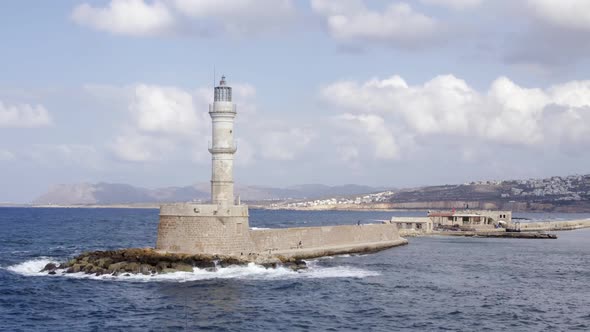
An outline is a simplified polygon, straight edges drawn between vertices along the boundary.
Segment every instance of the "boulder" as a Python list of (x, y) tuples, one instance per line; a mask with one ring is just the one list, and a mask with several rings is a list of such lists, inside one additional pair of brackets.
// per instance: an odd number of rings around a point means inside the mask
[(305, 262), (301, 260), (295, 260), (293, 261), (289, 261), (283, 262), (283, 266), (290, 269), (294, 271), (302, 270), (307, 268), (307, 266)]
[(141, 264), (136, 262), (131, 262), (126, 265), (124, 269), (125, 269), (126, 272), (137, 273), (138, 273), (140, 272), (140, 268)]
[(105, 258), (100, 258), (95, 261), (94, 265), (104, 268), (107, 268), (113, 263), (113, 259), (107, 257)]
[(305, 269), (307, 269), (307, 265), (305, 261), (299, 260), (298, 259), (295, 263), (296, 265), (298, 270)]
[(165, 268), (161, 270), (160, 273), (165, 274), (169, 273), (173, 273), (178, 272), (177, 270), (170, 268)]
[(170, 268), (171, 266), (170, 262), (164, 261), (159, 261), (161, 262), (157, 262), (156, 267), (157, 271), (161, 271), (167, 268)]
[(49, 263), (45, 265), (45, 266), (40, 272), (50, 271), (54, 271), (59, 267), (54, 263)]
[(156, 268), (154, 266), (147, 264), (142, 264), (141, 263), (139, 272), (142, 274), (147, 275), (149, 275), (156, 272)]
[(125, 266), (129, 263), (125, 261), (122, 262), (114, 263), (109, 265), (107, 269), (107, 273), (117, 273), (125, 270)]
[(73, 264), (72, 266), (68, 268), (66, 272), (69, 273), (77, 273), (81, 271), (83, 267), (83, 265), (79, 264)]
[(86, 274), (94, 273), (93, 271), (96, 267), (94, 265), (90, 264), (86, 265), (85, 265), (83, 269), (83, 272), (88, 273)]
[(279, 265), (275, 262), (271, 262), (267, 263), (263, 263), (259, 264), (266, 268), (268, 269), (269, 268), (275, 268)]
[(95, 274), (95, 276), (99, 276), (105, 274), (106, 270), (103, 268), (99, 267), (95, 267), (95, 269), (91, 272)]
[(193, 268), (191, 265), (184, 263), (172, 263), (172, 264), (171, 268), (178, 271), (189, 272), (193, 272)]

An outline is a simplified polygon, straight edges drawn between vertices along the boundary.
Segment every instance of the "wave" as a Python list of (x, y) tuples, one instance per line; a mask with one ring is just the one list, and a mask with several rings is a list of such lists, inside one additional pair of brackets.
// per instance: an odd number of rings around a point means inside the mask
[(28, 276), (43, 275), (47, 275), (47, 273), (38, 272), (42, 269), (48, 264), (52, 262), (54, 263), (57, 262), (49, 257), (40, 257), (35, 259), (26, 261), (22, 263), (10, 266), (5, 269), (23, 275)]
[(317, 263), (317, 261), (308, 261), (308, 268), (304, 270), (294, 271), (285, 267), (267, 268), (251, 263), (246, 266), (231, 266), (217, 269), (216, 271), (194, 268), (192, 272), (178, 272), (152, 275), (132, 274), (127, 275), (123, 274), (117, 276), (109, 275), (104, 275), (98, 276), (82, 273), (67, 273), (63, 270), (57, 270), (55, 275), (50, 275), (46, 272), (38, 272), (49, 263), (58, 263), (57, 261), (47, 257), (41, 257), (8, 267), (7, 270), (20, 275), (29, 276), (62, 277), (81, 279), (110, 280), (114, 280), (142, 282), (182, 282), (215, 279), (273, 280), (296, 279), (337, 278), (362, 278), (379, 275), (379, 273), (350, 266), (324, 267)]

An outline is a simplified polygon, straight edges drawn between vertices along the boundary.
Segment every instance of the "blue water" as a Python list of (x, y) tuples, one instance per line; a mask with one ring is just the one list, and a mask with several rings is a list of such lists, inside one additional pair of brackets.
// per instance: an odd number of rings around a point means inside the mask
[[(52, 276), (38, 274), (36, 270), (48, 261), (61, 261), (87, 250), (154, 246), (158, 219), (158, 210), (94, 209), (34, 209), (0, 208), (0, 331), (196, 331), (399, 331), (403, 330), (494, 331), (590, 331), (590, 229), (558, 233), (558, 240), (485, 239), (446, 237), (411, 238), (409, 245), (369, 255), (340, 257), (311, 261), (309, 271), (298, 273), (282, 269), (268, 270), (254, 266), (222, 269), (216, 272), (177, 273), (164, 278), (144, 277), (121, 277), (105, 279), (80, 275)], [(347, 224), (387, 219), (391, 216), (425, 215), (421, 212), (331, 212), (271, 211), (253, 210), (251, 214), (251, 227), (278, 227)], [(555, 219), (573, 219), (586, 216), (576, 215), (548, 215)]]

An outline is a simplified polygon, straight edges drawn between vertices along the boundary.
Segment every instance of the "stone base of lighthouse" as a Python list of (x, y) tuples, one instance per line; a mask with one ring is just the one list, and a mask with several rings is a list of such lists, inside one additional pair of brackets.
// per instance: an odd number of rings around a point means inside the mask
[(246, 256), (255, 252), (249, 231), (248, 207), (244, 205), (233, 205), (227, 206), (208, 204), (179, 203), (162, 205), (160, 209), (160, 219), (156, 249), (162, 251), (175, 253), (198, 254), (211, 254), (237, 256)]

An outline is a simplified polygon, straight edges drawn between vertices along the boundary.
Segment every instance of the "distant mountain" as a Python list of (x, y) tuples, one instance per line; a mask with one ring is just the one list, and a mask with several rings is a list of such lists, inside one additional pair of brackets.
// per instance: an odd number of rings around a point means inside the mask
[[(82, 183), (78, 184), (62, 184), (51, 187), (48, 191), (34, 200), (32, 204), (77, 205), (95, 205), (153, 203), (199, 201), (207, 201), (210, 197), (210, 191), (209, 184), (205, 183), (181, 187), (171, 187), (151, 189), (124, 184), (108, 183)], [(336, 195), (355, 195), (383, 190), (383, 188), (375, 188), (367, 186), (353, 185), (331, 186), (316, 184), (308, 184), (284, 188), (277, 188), (258, 186), (250, 186), (236, 185), (235, 194), (240, 196), (243, 201), (281, 200), (298, 199), (310, 199)]]
[[(576, 175), (563, 177), (558, 176), (542, 179), (487, 181), (472, 182), (463, 184), (431, 186), (398, 190), (356, 185), (329, 186), (318, 184), (307, 184), (280, 188), (237, 185), (234, 192), (244, 200), (254, 205), (278, 208), (325, 209), (437, 209), (460, 208), (509, 209), (516, 211), (539, 211), (590, 212), (590, 175)], [(79, 184), (65, 184), (54, 186), (46, 193), (34, 200), (32, 204), (79, 205), (97, 205), (155, 203), (199, 201), (205, 202), (210, 199), (209, 183), (201, 183), (190, 186), (150, 189), (124, 184), (102, 183), (93, 184), (81, 183)]]
[(102, 183), (93, 184), (85, 183), (79, 184), (62, 184), (54, 186), (47, 192), (35, 199), (32, 204), (54, 204), (58, 205), (117, 204), (149, 203), (164, 202), (178, 202), (207, 199), (210, 193), (204, 192), (193, 186), (181, 187), (171, 187), (154, 189), (150, 189), (124, 184)]

